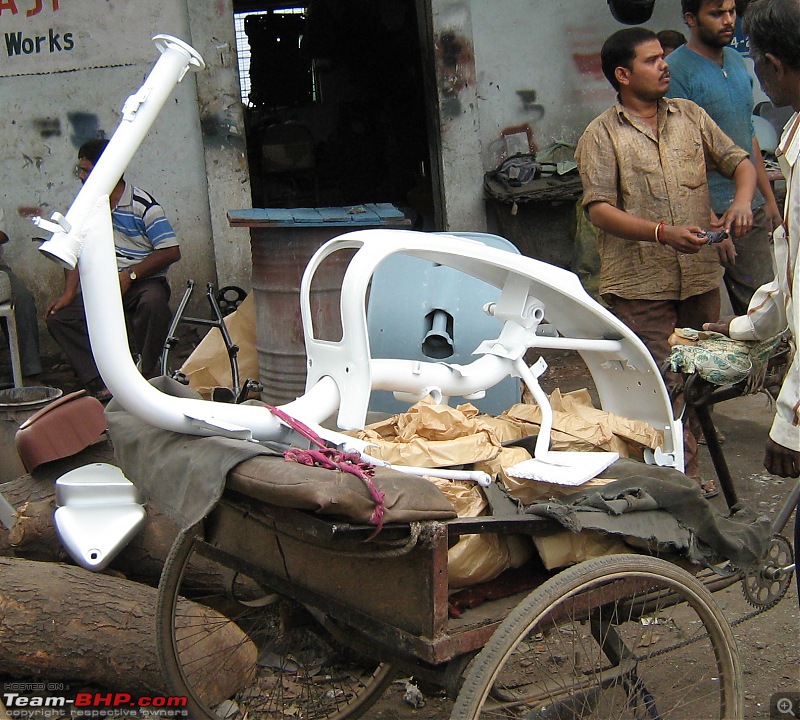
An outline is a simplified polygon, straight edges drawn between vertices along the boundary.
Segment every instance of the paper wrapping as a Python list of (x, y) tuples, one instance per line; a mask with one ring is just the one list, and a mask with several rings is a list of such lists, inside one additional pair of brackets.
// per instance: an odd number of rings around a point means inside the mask
[(575, 564), (592, 558), (610, 554), (629, 553), (633, 550), (616, 536), (592, 530), (582, 530), (578, 533), (567, 531), (553, 535), (533, 538), (533, 542), (546, 569), (550, 570)]
[[(501, 443), (487, 419), (471, 404), (460, 405), (455, 408), (434, 404), (427, 398), (412, 406), (407, 411), (366, 427), (362, 432), (350, 433), (375, 445), (366, 449), (368, 453), (390, 463), (423, 467), (445, 467), (466, 465), (495, 458), (501, 452)], [(448, 586), (458, 588), (492, 580), (509, 567), (509, 553), (507, 539), (492, 532), (479, 535), (464, 535), (448, 552)], [(451, 503), (459, 517), (478, 517), (486, 513), (488, 504), (484, 494), (477, 484), (429, 477)]]
[[(370, 425), (362, 432), (350, 433), (375, 445), (367, 450), (370, 454), (393, 463), (426, 467), (469, 466), (486, 472), (502, 481), (512, 496), (527, 504), (575, 492), (575, 487), (514, 478), (507, 475), (506, 469), (532, 457), (524, 448), (503, 445), (538, 433), (542, 415), (536, 404), (517, 404), (498, 417), (482, 415), (469, 403), (453, 408), (434, 404), (427, 398), (403, 413)], [(642, 447), (657, 447), (663, 443), (663, 436), (645, 423), (620, 417), (593, 407), (586, 389), (564, 394), (557, 390), (549, 396), (554, 415), (551, 449), (565, 451), (616, 451), (621, 457), (640, 456)], [(448, 552), (449, 587), (458, 588), (491, 580), (509, 567), (517, 567), (527, 560), (532, 550), (529, 539), (487, 533), (462, 537)], [(630, 550), (620, 539), (591, 530), (576, 534), (569, 532), (534, 539), (535, 547), (548, 569), (570, 565), (591, 557)], [(487, 501), (480, 487), (471, 483), (429, 478), (446, 496), (460, 517), (477, 517), (487, 512)], [(613, 482), (611, 478), (589, 480), (581, 489)]]
[[(643, 421), (633, 420), (594, 408), (588, 391), (583, 389), (563, 394), (557, 388), (549, 397), (553, 413), (553, 430), (551, 434), (550, 450), (586, 450), (597, 449), (616, 452), (622, 457), (632, 457), (642, 460), (644, 448), (663, 447), (663, 434)], [(512, 419), (537, 425), (541, 422), (541, 412), (537, 404), (522, 403), (513, 406), (504, 414)]]
[[(509, 567), (509, 553), (506, 538), (494, 533), (479, 534), (462, 536), (448, 551), (448, 584), (450, 588), (460, 588), (488, 581), (496, 577)], [(431, 477), (430, 479), (442, 492), (453, 505), (459, 517), (478, 517), (487, 513), (488, 503), (479, 486), (473, 483), (458, 481), (452, 481)]]
[[(569, 486), (513, 477), (506, 473), (507, 469), (532, 457), (523, 447), (503, 447), (497, 457), (485, 462), (476, 463), (475, 468), (497, 476), (503, 483), (511, 495), (525, 505), (540, 501), (563, 496), (574, 492), (578, 489), (574, 486)], [(580, 489), (599, 487), (613, 481), (613, 479), (605, 478), (601, 479), (595, 478), (581, 485)]]
[(457, 466), (490, 459), (499, 453), (501, 445), (491, 426), (484, 421), (475, 407), (469, 404), (452, 407), (432, 404), (426, 399), (413, 406), (406, 412), (367, 426), (363, 431), (352, 433), (357, 437), (375, 445), (367, 448), (367, 453), (390, 463), (424, 467), (444, 467)]

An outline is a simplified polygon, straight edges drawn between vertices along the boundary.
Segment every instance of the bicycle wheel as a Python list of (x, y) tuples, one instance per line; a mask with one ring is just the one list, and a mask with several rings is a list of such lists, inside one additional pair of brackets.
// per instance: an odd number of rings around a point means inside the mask
[(688, 573), (663, 560), (639, 555), (617, 555), (593, 559), (563, 571), (535, 590), (507, 617), (469, 668), (450, 720), (505, 718), (576, 720), (580, 718), (684, 718), (688, 720), (742, 717), (741, 669), (734, 639), (729, 626), (707, 590)]
[(190, 718), (213, 720), (269, 720), (290, 717), (306, 720), (339, 720), (359, 717), (377, 700), (395, 675), (392, 666), (358, 655), (342, 646), (298, 603), (273, 592), (259, 576), (258, 569), (241, 564), (236, 572), (230, 568), (228, 558), (204, 543), (192, 530), (177, 537), (167, 558), (159, 585), (157, 608), (157, 645), (161, 664), (171, 692), (187, 698)]

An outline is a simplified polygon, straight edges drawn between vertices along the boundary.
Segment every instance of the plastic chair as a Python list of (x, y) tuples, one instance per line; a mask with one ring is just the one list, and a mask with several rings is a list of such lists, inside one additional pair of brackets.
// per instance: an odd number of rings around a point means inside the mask
[(6, 331), (11, 359), (13, 381), (14, 387), (22, 387), (23, 383), (17, 331), (14, 309), (13, 299), (0, 303), (0, 318), (5, 318), (6, 324)]

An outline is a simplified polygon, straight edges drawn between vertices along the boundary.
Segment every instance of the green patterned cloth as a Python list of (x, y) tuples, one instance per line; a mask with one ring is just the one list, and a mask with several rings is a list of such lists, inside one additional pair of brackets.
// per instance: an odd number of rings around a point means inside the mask
[(769, 358), (781, 339), (781, 335), (762, 341), (738, 341), (718, 333), (685, 328), (676, 330), (677, 336), (696, 343), (674, 345), (671, 350), (670, 365), (673, 372), (691, 373), (696, 372), (705, 380), (716, 385), (736, 384), (747, 379), (747, 393), (758, 392), (763, 383)]

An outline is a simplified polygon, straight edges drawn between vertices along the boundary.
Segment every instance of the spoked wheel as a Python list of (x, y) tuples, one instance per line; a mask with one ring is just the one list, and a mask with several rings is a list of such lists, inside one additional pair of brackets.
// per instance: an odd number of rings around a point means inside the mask
[(162, 666), (172, 694), (188, 697), (188, 715), (196, 720), (266, 720), (292, 718), (299, 720), (340, 720), (359, 717), (378, 699), (395, 674), (390, 665), (360, 656), (343, 647), (298, 603), (272, 592), (253, 567), (231, 569), (229, 559), (207, 545), (191, 530), (177, 537), (166, 561), (159, 586), (157, 613), (157, 645)]
[(513, 718), (529, 720), (549, 718), (576, 720), (580, 718), (681, 719), (742, 718), (741, 671), (735, 642), (728, 624), (707, 590), (691, 575), (666, 561), (641, 555), (615, 555), (590, 560), (563, 571), (540, 586), (508, 616), (469, 668), (450, 720)]

